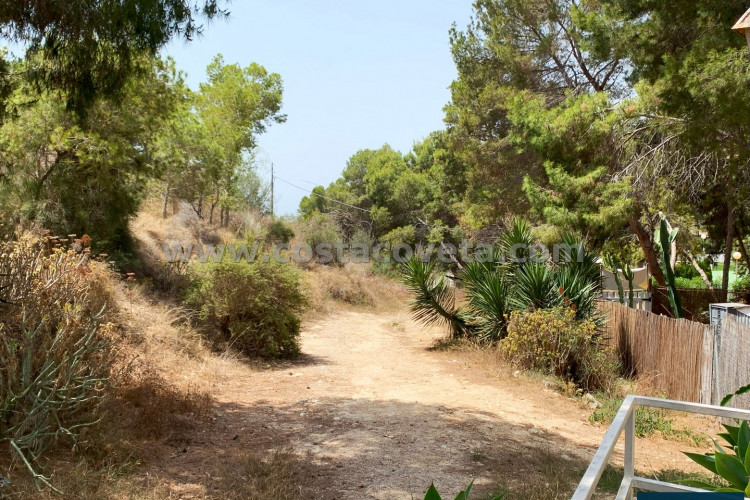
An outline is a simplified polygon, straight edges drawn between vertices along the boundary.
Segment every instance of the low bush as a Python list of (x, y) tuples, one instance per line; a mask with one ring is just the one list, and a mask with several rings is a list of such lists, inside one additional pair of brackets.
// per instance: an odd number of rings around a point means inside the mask
[(274, 357), (290, 357), (299, 354), (300, 315), (308, 303), (301, 287), (299, 273), (293, 265), (279, 263), (270, 258), (268, 263), (261, 260), (250, 263), (226, 263), (197, 265), (191, 270), (193, 282), (186, 301), (187, 305), (200, 312), (201, 318), (217, 326), (235, 348), (251, 356)]
[(52, 443), (58, 440), (69, 440), (75, 448), (79, 431), (97, 421), (93, 415), (107, 388), (113, 357), (111, 343), (114, 326), (104, 322), (104, 313), (109, 301), (106, 268), (90, 265), (88, 255), (79, 244), (77, 251), (56, 248), (55, 239), (47, 238), (39, 241), (25, 240), (0, 244), (0, 296), (3, 300), (0, 321), (0, 422), (0, 439), (9, 445), (12, 451), (41, 482), (48, 484), (46, 479), (34, 472), (39, 460)]
[(281, 219), (277, 219), (270, 224), (267, 229), (267, 241), (271, 243), (289, 243), (295, 235), (293, 229)]
[(586, 391), (609, 390), (616, 378), (618, 371), (618, 366), (612, 349), (603, 345), (596, 324), (593, 320), (578, 320), (573, 308), (557, 307), (545, 310), (540, 309), (532, 312), (515, 312), (511, 314), (508, 326), (508, 336), (499, 343), (499, 347), (504, 356), (519, 368), (535, 370), (560, 377), (573, 382)]
[(691, 278), (687, 278), (675, 277), (675, 284), (678, 289), (707, 289), (707, 286), (703, 280), (700, 276), (698, 276)]
[(746, 292), (750, 291), (750, 274), (745, 274), (747, 275), (740, 276), (732, 283), (730, 287), (732, 291), (741, 292)]
[[(303, 234), (304, 242), (311, 247), (316, 262), (324, 264), (337, 265), (341, 264), (335, 246), (342, 243), (343, 239), (340, 230), (334, 221), (329, 217), (318, 214), (307, 219), (304, 223), (301, 229)], [(330, 255), (324, 251), (319, 253), (319, 250), (326, 246), (331, 250)]]
[[(665, 410), (640, 407), (635, 409), (635, 432), (638, 437), (648, 437), (658, 432), (665, 438), (683, 439), (692, 442), (694, 438), (699, 440), (700, 437), (687, 430), (679, 430), (674, 428), (674, 421)], [(623, 402), (623, 397), (601, 394), (597, 394), (597, 400), (602, 406), (595, 409), (588, 418), (590, 423), (610, 424), (614, 419)]]

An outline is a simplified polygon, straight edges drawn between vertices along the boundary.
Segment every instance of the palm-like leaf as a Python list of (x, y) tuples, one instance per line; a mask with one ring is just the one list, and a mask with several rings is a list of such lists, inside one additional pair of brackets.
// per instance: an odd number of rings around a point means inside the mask
[(557, 304), (557, 289), (553, 274), (549, 267), (544, 263), (529, 262), (515, 272), (512, 278), (515, 283), (511, 300), (514, 309), (520, 310), (543, 309), (551, 307)]
[(592, 281), (578, 269), (567, 267), (563, 267), (557, 271), (555, 278), (559, 286), (558, 291), (563, 305), (568, 306), (573, 306), (576, 312), (576, 317), (579, 319), (590, 317), (595, 311), (596, 301), (601, 289), (600, 280)]
[(476, 335), (484, 340), (496, 340), (505, 336), (507, 323), (506, 315), (509, 311), (509, 288), (504, 278), (497, 269), (491, 269), (481, 263), (472, 263), (467, 266), (462, 274), (462, 278), (465, 284), (469, 304), (469, 308)]
[(500, 248), (505, 256), (509, 259), (509, 262), (514, 263), (515, 259), (524, 260), (529, 258), (529, 249), (533, 243), (531, 232), (531, 225), (522, 218), (514, 217), (511, 229), (502, 235), (498, 241)]
[(460, 310), (455, 305), (455, 297), (452, 289), (432, 262), (426, 263), (417, 258), (413, 258), (403, 265), (403, 281), (407, 288), (413, 295), (410, 307), (414, 318), (419, 322), (427, 325), (436, 324), (448, 324), (452, 336), (464, 336), (467, 330), (466, 319)]

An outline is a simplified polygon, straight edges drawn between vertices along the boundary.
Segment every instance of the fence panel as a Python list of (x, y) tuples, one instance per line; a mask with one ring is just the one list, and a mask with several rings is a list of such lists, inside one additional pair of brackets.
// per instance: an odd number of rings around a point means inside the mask
[[(715, 364), (714, 403), (718, 404), (725, 395), (734, 392), (740, 387), (750, 383), (750, 325), (739, 322), (737, 317), (733, 315), (727, 315), (722, 321), (719, 334), (716, 343), (718, 350)], [(731, 406), (739, 408), (750, 408), (750, 394), (745, 394), (732, 400)]]
[(709, 397), (711, 384), (712, 351), (705, 346), (713, 345), (713, 327), (682, 319), (677, 320), (643, 311), (629, 308), (613, 302), (599, 301), (599, 309), (609, 317), (606, 327), (607, 342), (616, 347), (627, 373), (651, 380), (656, 391), (668, 397), (685, 401), (696, 402), (703, 402)]

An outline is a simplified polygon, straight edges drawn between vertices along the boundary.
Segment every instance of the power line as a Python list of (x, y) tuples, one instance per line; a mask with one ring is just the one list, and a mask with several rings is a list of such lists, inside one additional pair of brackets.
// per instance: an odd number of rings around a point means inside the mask
[(284, 179), (277, 176), (273, 177), (291, 186), (313, 195), (332, 202), (367, 213), (371, 213), (371, 210), (364, 209), (360, 207), (355, 206), (327, 197), (306, 189), (296, 185)]

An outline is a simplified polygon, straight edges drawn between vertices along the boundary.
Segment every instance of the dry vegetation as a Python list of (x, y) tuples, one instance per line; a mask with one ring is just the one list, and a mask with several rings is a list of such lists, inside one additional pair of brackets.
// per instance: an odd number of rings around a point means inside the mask
[[(246, 377), (259, 370), (280, 370), (286, 375), (285, 365), (250, 361), (224, 344), (208, 341), (193, 313), (180, 306), (173, 293), (182, 286), (178, 281), (181, 274), (153, 276), (162, 268), (160, 242), (188, 242), (218, 237), (222, 242), (233, 242), (235, 229), (210, 230), (195, 220), (188, 207), (182, 205), (175, 216), (165, 219), (145, 210), (131, 223), (143, 264), (139, 279), (125, 279), (105, 270), (103, 264), (94, 264), (111, 305), (106, 317), (115, 326), (112, 333), (116, 338), (110, 390), (97, 410), (98, 425), (84, 430), (74, 450), (65, 441), (55, 441), (42, 466), (52, 484), (68, 498), (94, 499), (157, 498), (239, 499), (309, 499), (308, 474), (298, 452), (289, 448), (283, 439), (273, 444), (281, 448), (232, 446), (225, 455), (215, 456), (216, 446), (205, 445), (223, 432), (221, 414), (227, 403), (215, 400), (216, 390), (236, 377)], [(401, 286), (391, 280), (373, 274), (368, 266), (359, 264), (325, 266), (312, 264), (303, 269), (305, 289), (312, 304), (305, 319), (310, 322), (341, 310), (389, 312), (401, 310), (409, 297)], [(496, 492), (506, 492), (508, 498), (547, 500), (568, 498), (586, 465), (579, 461), (571, 462), (536, 447), (527, 458), (522, 475), (508, 474), (498, 477)], [(433, 356), (447, 355), (465, 361), (475, 373), (510, 384), (518, 377), (565, 397), (581, 401), (576, 387), (541, 375), (520, 375), (496, 349), (481, 348), (467, 340), (437, 343)], [(47, 488), (40, 492), (18, 461), (6, 456), (0, 460), (0, 472), (12, 481), (10, 485), (0, 488), (3, 498), (60, 498), (58, 494)], [(504, 468), (504, 449), (477, 449), (471, 459)], [(188, 455), (188, 449), (204, 458), (197, 470), (206, 476), (187, 478), (178, 458)], [(605, 489), (614, 487), (620, 473), (612, 468), (605, 478)], [(713, 430), (712, 423), (702, 422), (707, 432)], [(678, 421), (680, 425), (696, 426), (696, 422)], [(580, 409), (591, 412), (583, 402)]]

